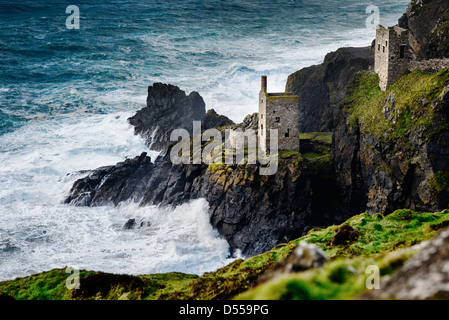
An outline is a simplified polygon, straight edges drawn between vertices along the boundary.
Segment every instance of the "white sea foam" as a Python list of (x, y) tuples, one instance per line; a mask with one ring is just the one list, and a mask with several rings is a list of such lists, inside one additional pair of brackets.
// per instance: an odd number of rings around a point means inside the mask
[[(85, 269), (116, 273), (143, 274), (176, 271), (199, 274), (221, 267), (233, 260), (228, 258), (229, 247), (226, 241), (220, 238), (209, 222), (208, 204), (205, 200), (199, 199), (172, 209), (153, 206), (139, 207), (135, 204), (123, 204), (118, 207), (72, 207), (60, 204), (56, 205), (30, 205), (25, 201), (6, 206), (2, 215), (2, 224), (0, 228), (0, 280), (4, 280), (66, 266), (71, 266)], [(122, 227), (131, 216), (146, 223), (140, 228), (127, 230)]]
[[(142, 273), (173, 271), (200, 273), (222, 266), (226, 262), (229, 248), (226, 241), (220, 238), (209, 224), (208, 205), (204, 200), (193, 201), (175, 209), (152, 207), (139, 208), (133, 203), (112, 207), (79, 208), (62, 204), (72, 184), (81, 174), (70, 174), (80, 170), (91, 169), (106, 165), (111, 165), (128, 157), (134, 157), (145, 151), (155, 158), (157, 153), (147, 150), (142, 139), (133, 134), (133, 129), (125, 121), (132, 113), (121, 112), (107, 115), (76, 116), (45, 119), (33, 122), (12, 133), (0, 136), (0, 186), (0, 280), (71, 265), (86, 269), (135, 274)], [(145, 219), (152, 225), (141, 229), (124, 230), (123, 226), (129, 218)]]

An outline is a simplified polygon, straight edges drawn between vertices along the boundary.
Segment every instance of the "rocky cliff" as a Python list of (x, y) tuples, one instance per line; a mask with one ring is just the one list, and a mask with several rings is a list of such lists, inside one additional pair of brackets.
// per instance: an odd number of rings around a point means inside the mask
[[(335, 120), (334, 143), (302, 134), (301, 153), (286, 151), (280, 153), (279, 168), (274, 176), (261, 176), (257, 165), (199, 165), (187, 164), (173, 165), (168, 152), (153, 163), (145, 153), (133, 159), (129, 159), (116, 165), (97, 169), (75, 183), (65, 203), (76, 205), (99, 206), (133, 200), (143, 205), (179, 205), (192, 199), (203, 198), (210, 204), (211, 223), (227, 240), (233, 252), (238, 249), (249, 256), (261, 253), (280, 243), (299, 237), (313, 227), (333, 224), (360, 212), (381, 212), (387, 214), (399, 208), (410, 208), (416, 210), (437, 211), (448, 207), (449, 199), (449, 74), (448, 70), (435, 74), (424, 74), (418, 71), (405, 75), (385, 92), (379, 90), (377, 74), (366, 71), (359, 73), (347, 87), (347, 94), (340, 107)], [(244, 123), (235, 126), (245, 127), (254, 125), (257, 115), (245, 117)]]
[(419, 211), (438, 211), (448, 207), (449, 199), (448, 195), (449, 161), (449, 103), (449, 71), (445, 70), (437, 74), (430, 75), (417, 71), (403, 76), (384, 93), (378, 87), (378, 75), (368, 72), (361, 72), (350, 86), (348, 94), (340, 110), (334, 135), (335, 139), (334, 157), (337, 177), (341, 191), (344, 193), (345, 205), (344, 211), (359, 212), (363, 211), (389, 213), (399, 208), (408, 208)]
[[(258, 254), (278, 244), (298, 237), (311, 228), (335, 223), (360, 212), (379, 212), (388, 214), (400, 208), (428, 211), (436, 211), (449, 207), (449, 71), (445, 70), (437, 74), (424, 74), (418, 71), (405, 75), (385, 92), (379, 89), (377, 75), (371, 72), (373, 57), (372, 48), (343, 48), (327, 55), (323, 64), (303, 69), (291, 75), (285, 89), (301, 96), (302, 131), (318, 131), (334, 129), (333, 143), (302, 141), (302, 152), (281, 152), (278, 172), (272, 176), (260, 176), (258, 165), (174, 165), (170, 160), (168, 152), (154, 162), (144, 154), (112, 166), (97, 169), (75, 183), (65, 202), (75, 205), (99, 206), (132, 200), (144, 205), (177, 205), (193, 199), (205, 198), (210, 205), (211, 223), (227, 240), (233, 251), (239, 249), (246, 255)], [(176, 86), (155, 84), (148, 89), (147, 106), (129, 120), (146, 139), (153, 149), (168, 151), (171, 147), (167, 137), (174, 128), (185, 128), (191, 131), (192, 121), (204, 119), (208, 127), (257, 127), (257, 115), (247, 116), (242, 124), (233, 124), (225, 117), (217, 115), (212, 109), (206, 116), (204, 103), (199, 93), (193, 92), (188, 96)], [(408, 11), (406, 21), (413, 28), (416, 14)]]
[(207, 111), (207, 112), (204, 116), (201, 121), (201, 128), (202, 130), (206, 130), (212, 128), (216, 128), (233, 125), (234, 123), (232, 120), (227, 117), (223, 115), (219, 115), (214, 109), (211, 109)]
[(371, 47), (364, 47), (360, 48), (341, 48), (334, 52), (327, 54), (322, 64), (307, 67), (295, 72), (289, 76), (286, 85), (286, 91), (300, 96), (300, 132), (332, 131), (334, 127), (335, 116), (339, 105), (345, 95), (347, 86), (357, 72), (364, 70), (369, 70), (373, 69), (374, 63), (374, 55)]
[(192, 135), (192, 121), (201, 121), (205, 114), (205, 104), (201, 96), (196, 92), (191, 92), (188, 96), (179, 87), (169, 84), (155, 83), (148, 87), (147, 106), (128, 119), (129, 123), (135, 127), (135, 133), (141, 135), (145, 138), (150, 149), (165, 152), (170, 144), (170, 133), (175, 129), (187, 129)]
[(447, 45), (449, 41), (449, 2), (445, 0), (412, 0), (403, 16), (399, 20), (399, 26), (410, 30), (417, 42), (414, 47), (418, 59), (445, 58), (449, 57), (449, 46)]
[[(312, 227), (328, 225), (340, 221), (345, 218), (337, 213), (339, 197), (335, 189), (335, 180), (330, 153), (315, 159), (305, 159), (297, 152), (285, 152), (280, 154), (279, 169), (274, 176), (260, 176), (257, 165), (230, 166), (226, 165), (172, 165), (169, 153), (152, 163), (145, 153), (133, 159), (129, 159), (114, 166), (105, 167), (94, 170), (86, 177), (76, 181), (66, 202), (73, 205), (94, 206), (119, 203), (130, 199), (143, 205), (177, 205), (193, 199), (202, 198), (206, 199), (210, 205), (211, 223), (229, 243), (232, 251), (239, 249), (244, 255), (251, 256), (268, 250), (279, 243), (288, 241), (300, 236)], [(321, 145), (330, 152), (330, 145)]]
[[(279, 153), (279, 169), (274, 176), (261, 176), (257, 165), (173, 165), (167, 152), (153, 162), (145, 153), (115, 165), (93, 170), (74, 184), (66, 203), (83, 206), (96, 206), (132, 200), (143, 205), (177, 205), (196, 198), (205, 198), (210, 206), (210, 222), (227, 240), (233, 251), (240, 249), (246, 257), (269, 251), (246, 260), (238, 259), (228, 266), (200, 277), (176, 274), (136, 277), (99, 274), (87, 275), (83, 283), (103, 283), (90, 292), (81, 291), (82, 298), (117, 297), (172, 299), (225, 299), (231, 297), (250, 299), (343, 299), (358, 297), (379, 299), (448, 299), (447, 271), (449, 246), (449, 230), (444, 230), (430, 243), (414, 246), (422, 241), (430, 239), (449, 224), (449, 99), (449, 68), (433, 75), (415, 71), (404, 75), (385, 92), (380, 90), (378, 75), (369, 71), (372, 61), (371, 48), (344, 48), (328, 55), (323, 64), (301, 70), (289, 77), (286, 89), (302, 96), (304, 113), (301, 119), (305, 131), (334, 129), (333, 135), (321, 132), (301, 134), (301, 152), (284, 151)], [(178, 87), (156, 84), (149, 88), (148, 107), (129, 120), (148, 139), (148, 143), (169, 151), (171, 146), (166, 138), (182, 114), (190, 121), (204, 117), (204, 104), (197, 92), (187, 96)], [(447, 1), (415, 0), (399, 23), (410, 28), (419, 42), (422, 54), (430, 50), (437, 56), (445, 55), (445, 46), (433, 41), (439, 47), (433, 51), (431, 34), (445, 40), (445, 34), (437, 29), (444, 24)], [(234, 124), (211, 110), (204, 118), (208, 127), (226, 126), (257, 128), (257, 114), (247, 116), (242, 124)], [(366, 269), (374, 264), (381, 270), (383, 290), (366, 293)], [(322, 248), (333, 260), (319, 262), (322, 267), (302, 272), (288, 273), (315, 266), (303, 249), (316, 246)], [(18, 292), (24, 288), (24, 281), (19, 278), (20, 284), (3, 284), (0, 289), (20, 297)], [(63, 270), (43, 274), (43, 278), (58, 277), (63, 287), (67, 277)], [(316, 245), (304, 244), (298, 248), (308, 264), (291, 256), (302, 239)], [(261, 286), (240, 296), (235, 296), (257, 283)], [(340, 226), (332, 225), (361, 212)], [(39, 277), (30, 280), (40, 287)], [(433, 20), (428, 16), (435, 14), (438, 18)], [(274, 263), (287, 257), (280, 265)], [(268, 279), (259, 278), (265, 272)], [(331, 225), (327, 228), (310, 228)], [(80, 298), (72, 292), (72, 298)]]

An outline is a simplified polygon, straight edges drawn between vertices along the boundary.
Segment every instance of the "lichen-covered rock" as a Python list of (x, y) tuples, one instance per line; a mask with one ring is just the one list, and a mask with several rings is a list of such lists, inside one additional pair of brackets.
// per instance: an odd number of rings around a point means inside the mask
[(329, 260), (327, 254), (318, 246), (314, 244), (305, 241), (301, 241), (297, 246), (285, 259), (280, 261), (273, 266), (260, 280), (262, 282), (280, 275), (288, 273), (304, 271), (313, 268), (318, 268), (322, 266), (325, 262)]
[[(379, 212), (387, 214), (401, 208), (409, 208), (413, 210), (429, 212), (445, 209), (449, 203), (449, 187), (445, 187), (444, 173), (449, 172), (449, 145), (448, 108), (449, 90), (444, 85), (448, 79), (448, 74), (443, 71), (434, 77), (441, 80), (441, 84), (433, 84), (434, 90), (433, 94), (423, 93), (412, 99), (405, 100), (409, 93), (399, 86), (415, 82), (421, 75), (417, 73), (404, 76), (389, 92), (380, 94), (378, 101), (360, 102), (366, 106), (361, 110), (355, 112), (353, 108), (356, 103), (352, 100), (342, 107), (336, 121), (334, 157), (337, 178), (345, 201), (343, 212)], [(375, 95), (376, 89), (368, 90), (370, 73), (366, 73), (357, 77), (366, 77), (364, 82), (357, 85), (358, 92), (366, 90)], [(415, 90), (422, 90), (417, 83)]]
[(258, 122), (259, 118), (258, 113), (254, 113), (250, 115), (248, 115), (246, 116), (243, 121), (242, 126), (242, 130), (249, 129), (257, 130), (258, 128)]
[(421, 250), (406, 262), (404, 266), (391, 276), (383, 278), (380, 285), (380, 289), (374, 291), (367, 295), (369, 298), (380, 299), (417, 299), (421, 300), (426, 299), (449, 299), (449, 229), (446, 229), (441, 232), (432, 240), (424, 244)]

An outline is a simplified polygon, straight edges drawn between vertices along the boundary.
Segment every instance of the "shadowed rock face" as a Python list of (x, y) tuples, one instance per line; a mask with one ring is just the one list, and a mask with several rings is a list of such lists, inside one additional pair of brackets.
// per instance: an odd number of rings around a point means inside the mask
[(449, 38), (449, 2), (446, 0), (412, 0), (403, 16), (398, 20), (398, 25), (403, 28), (409, 29), (418, 42), (414, 51), (418, 52), (418, 59), (425, 59), (449, 57), (449, 48), (448, 44)]
[[(449, 99), (449, 87), (445, 87), (438, 98), (430, 103), (434, 111), (430, 127), (426, 129), (422, 126), (418, 126), (409, 133), (407, 141), (414, 148), (407, 152), (404, 147), (404, 141), (394, 141), (386, 143), (379, 140), (364, 128), (349, 125), (348, 115), (342, 110), (337, 120), (337, 124), (334, 135), (335, 140), (334, 155), (337, 179), (344, 199), (345, 207), (342, 211), (349, 212), (367, 212), (388, 214), (398, 209), (407, 208), (417, 211), (432, 212), (443, 210), (449, 206), (449, 193), (445, 186), (448, 180), (449, 164), (449, 131), (440, 126), (448, 121)], [(440, 184), (441, 188), (434, 188), (435, 184)], [(386, 105), (391, 102), (386, 101)]]
[(286, 85), (286, 91), (300, 96), (300, 128), (301, 132), (333, 131), (335, 119), (338, 107), (345, 95), (347, 86), (353, 78), (356, 73), (363, 70), (371, 70), (374, 65), (374, 54), (371, 47), (353, 48), (341, 48), (334, 52), (327, 54), (322, 64), (307, 67), (295, 72), (289, 76)]
[(201, 124), (201, 128), (203, 131), (212, 128), (216, 128), (231, 125), (235, 124), (234, 123), (234, 122), (226, 116), (217, 114), (215, 110), (213, 109), (209, 109), (203, 118)]
[(170, 144), (170, 135), (173, 130), (178, 129), (186, 129), (192, 135), (192, 121), (201, 121), (205, 114), (205, 104), (202, 97), (195, 91), (191, 92), (188, 96), (176, 86), (168, 84), (155, 83), (148, 87), (147, 106), (128, 119), (129, 123), (135, 127), (135, 133), (140, 134), (145, 138), (148, 146), (153, 150), (165, 152)]

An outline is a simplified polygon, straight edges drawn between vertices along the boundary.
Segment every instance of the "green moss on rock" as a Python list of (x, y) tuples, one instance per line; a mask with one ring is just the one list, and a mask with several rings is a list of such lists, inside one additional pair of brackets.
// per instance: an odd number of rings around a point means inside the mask
[[(200, 276), (177, 273), (155, 274), (138, 276), (116, 275), (87, 271), (80, 271), (82, 291), (69, 290), (64, 286), (68, 276), (63, 269), (57, 269), (31, 276), (8, 281), (0, 282), (0, 292), (16, 299), (143, 299), (227, 299), (235, 298), (250, 299), (352, 299), (365, 290), (366, 267), (373, 264), (378, 265), (382, 276), (390, 274), (404, 263), (414, 252), (405, 249), (424, 240), (430, 239), (442, 228), (449, 226), (449, 210), (433, 213), (423, 213), (403, 209), (386, 216), (364, 213), (350, 218), (342, 225), (310, 230), (307, 235), (287, 243), (278, 245), (268, 252), (246, 259), (238, 259), (228, 265), (213, 272), (209, 272)], [(285, 258), (292, 252), (299, 242), (304, 240), (319, 245), (332, 259), (321, 269), (314, 269), (275, 278), (257, 287), (258, 280), (277, 262)], [(338, 230), (345, 225), (350, 226), (358, 231), (358, 239), (333, 246), (332, 240)]]
[(434, 74), (430, 74), (419, 71), (410, 72), (405, 74), (385, 91), (380, 90), (378, 85), (379, 79), (378, 75), (373, 72), (362, 71), (355, 76), (354, 80), (348, 87), (348, 91), (343, 103), (343, 109), (347, 116), (348, 122), (353, 128), (358, 128), (365, 133), (373, 135), (381, 144), (397, 146), (395, 151), (402, 151), (410, 160), (414, 155), (416, 151), (414, 146), (410, 142), (410, 136), (417, 132), (423, 131), (428, 139), (434, 137), (437, 131), (441, 133), (449, 130), (443, 117), (437, 117), (440, 112), (438, 104), (433, 103), (449, 83), (449, 68)]

